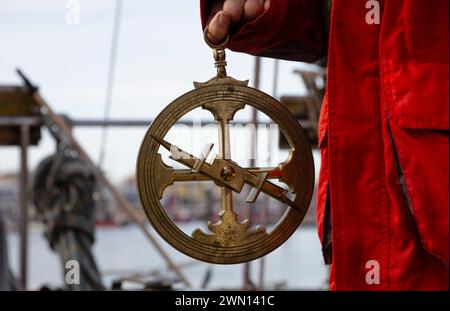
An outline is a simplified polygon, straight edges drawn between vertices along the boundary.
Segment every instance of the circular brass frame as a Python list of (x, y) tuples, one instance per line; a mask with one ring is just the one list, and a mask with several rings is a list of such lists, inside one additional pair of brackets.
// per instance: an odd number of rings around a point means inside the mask
[[(139, 152), (137, 164), (137, 183), (141, 201), (149, 220), (155, 229), (165, 241), (184, 254), (202, 261), (218, 264), (234, 264), (251, 261), (272, 252), (286, 241), (296, 230), (301, 223), (309, 207), (314, 187), (314, 166), (312, 152), (300, 124), (282, 104), (270, 96), (260, 91), (241, 84), (237, 84), (228, 78), (226, 79), (217, 79), (181, 96), (166, 107), (157, 117), (151, 125), (145, 136)], [(154, 175), (159, 155), (160, 143), (152, 137), (164, 138), (170, 129), (179, 119), (192, 110), (208, 104), (213, 105), (223, 104), (240, 103), (244, 105), (249, 105), (266, 114), (277, 124), (291, 147), (289, 165), (283, 173), (284, 182), (296, 192), (295, 207), (288, 207), (283, 217), (271, 232), (261, 237), (239, 245), (212, 245), (206, 244), (186, 234), (175, 225), (165, 211), (160, 201), (159, 184), (158, 178)]]

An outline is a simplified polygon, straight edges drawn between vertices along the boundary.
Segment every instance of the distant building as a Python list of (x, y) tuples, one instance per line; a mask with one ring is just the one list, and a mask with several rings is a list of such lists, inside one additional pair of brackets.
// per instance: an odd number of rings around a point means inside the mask
[[(7, 229), (13, 229), (17, 228), (20, 220), (19, 191), (19, 177), (17, 173), (8, 173), (6, 174), (0, 175), (0, 212), (4, 220)], [(30, 204), (28, 213), (29, 219), (36, 220), (36, 213), (34, 207)], [(26, 190), (29, 191), (29, 188)]]
[(19, 196), (18, 187), (18, 179), (16, 174), (5, 174), (0, 176), (0, 210), (6, 224), (7, 228), (10, 228), (14, 223), (18, 223), (20, 217), (18, 200)]

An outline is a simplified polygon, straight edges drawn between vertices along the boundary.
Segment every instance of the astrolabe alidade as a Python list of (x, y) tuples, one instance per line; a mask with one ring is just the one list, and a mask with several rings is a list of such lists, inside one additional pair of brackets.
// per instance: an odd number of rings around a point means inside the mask
[[(142, 205), (151, 224), (164, 240), (182, 253), (202, 261), (219, 264), (233, 264), (247, 262), (268, 254), (284, 243), (296, 230), (301, 223), (309, 207), (314, 187), (314, 166), (311, 148), (299, 123), (282, 104), (270, 96), (256, 89), (248, 87), (248, 81), (239, 81), (226, 75), (225, 51), (223, 47), (213, 45), (207, 42), (213, 50), (217, 75), (205, 83), (194, 83), (195, 89), (183, 95), (171, 103), (156, 117), (146, 134), (138, 155), (137, 168), (137, 183)], [(287, 160), (272, 168), (242, 167), (231, 159), (230, 124), (236, 112), (245, 108), (247, 105), (265, 113), (279, 128), (288, 141), (290, 148)], [(196, 229), (190, 236), (183, 232), (171, 219), (166, 212), (161, 202), (166, 188), (178, 182), (201, 182), (207, 180), (213, 181), (221, 190), (221, 210), (218, 214), (219, 221), (215, 223), (208, 222), (208, 230)], [(184, 116), (196, 108), (207, 110), (212, 114), (218, 127), (219, 154), (212, 154), (212, 144), (207, 144), (197, 156), (165, 140), (166, 133)], [(247, 197), (248, 208), (257, 200), (261, 192), (287, 206), (286, 211), (280, 221), (270, 231), (262, 225), (254, 227), (250, 220), (239, 221), (237, 213), (233, 207), (233, 193), (242, 193), (245, 184), (252, 188)], [(167, 149), (171, 159), (183, 165), (185, 169), (175, 169), (164, 162), (159, 150)], [(288, 186), (282, 187), (276, 180)]]

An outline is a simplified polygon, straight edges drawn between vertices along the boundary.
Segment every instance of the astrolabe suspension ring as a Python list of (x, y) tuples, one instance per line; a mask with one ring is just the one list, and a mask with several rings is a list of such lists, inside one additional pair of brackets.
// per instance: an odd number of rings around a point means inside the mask
[[(179, 251), (191, 257), (207, 262), (221, 264), (232, 264), (250, 261), (270, 253), (286, 241), (296, 230), (303, 220), (310, 203), (314, 186), (314, 167), (311, 149), (299, 123), (282, 104), (270, 96), (256, 89), (248, 87), (248, 81), (238, 81), (226, 75), (225, 50), (221, 47), (216, 47), (213, 54), (218, 74), (206, 83), (194, 83), (195, 89), (181, 96), (166, 107), (156, 118), (147, 132), (138, 155), (137, 170), (137, 184), (142, 205), (150, 222), (163, 239)], [(229, 125), (237, 111), (244, 109), (248, 105), (264, 113), (276, 123), (290, 145), (289, 159), (275, 167), (269, 168), (244, 168), (231, 159)], [(221, 209), (218, 223), (209, 223), (207, 232), (197, 228), (190, 236), (179, 229), (165, 211), (161, 202), (167, 187), (175, 183), (188, 181), (199, 182), (209, 179), (221, 188)], [(201, 154), (197, 156), (170, 143), (165, 137), (169, 130), (184, 116), (196, 108), (201, 108), (210, 112), (218, 124), (219, 142), (219, 154), (211, 154), (212, 144), (207, 144)], [(257, 200), (261, 192), (286, 205), (287, 209), (283, 217), (270, 232), (263, 226), (253, 227), (249, 220), (238, 221), (238, 216), (233, 207), (233, 193), (242, 193), (245, 184), (252, 188), (247, 198), (248, 208)], [(186, 168), (179, 170), (165, 164), (159, 152), (161, 148), (168, 151), (171, 159), (178, 162)], [(284, 188), (274, 182), (276, 179), (289, 187)]]

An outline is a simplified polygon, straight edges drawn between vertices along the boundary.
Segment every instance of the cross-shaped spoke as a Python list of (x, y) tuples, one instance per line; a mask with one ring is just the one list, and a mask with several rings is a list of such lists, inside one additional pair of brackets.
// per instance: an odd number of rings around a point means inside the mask
[[(212, 178), (200, 172), (194, 172), (190, 169), (178, 169), (173, 171), (173, 181), (176, 182), (204, 181), (212, 181)], [(280, 179), (282, 171), (277, 167), (270, 167), (268, 168), (243, 168), (247, 171), (255, 175), (263, 174), (267, 174), (267, 179)]]

